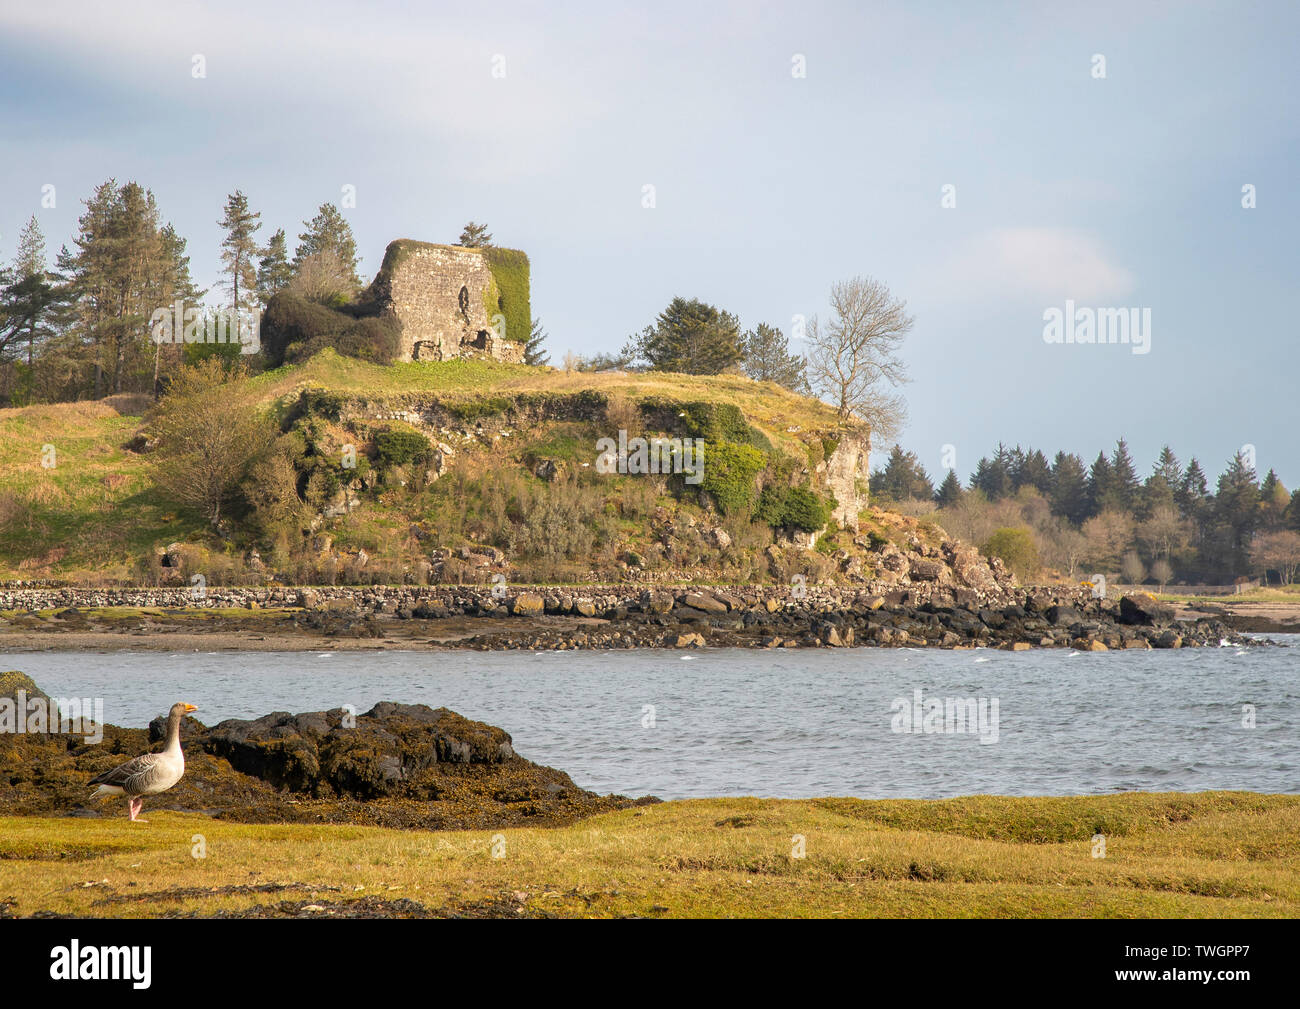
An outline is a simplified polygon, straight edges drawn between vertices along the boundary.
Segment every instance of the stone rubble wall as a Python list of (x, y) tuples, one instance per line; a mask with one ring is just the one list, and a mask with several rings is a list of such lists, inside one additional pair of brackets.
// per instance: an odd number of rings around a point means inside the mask
[[(202, 599), (196, 597), (191, 588), (0, 588), (0, 609), (23, 611), (117, 607), (180, 609), (277, 608), (338, 609), (382, 613), (423, 605), (470, 609), (505, 608), (513, 613), (515, 601), (523, 596), (540, 598), (542, 611), (597, 615), (641, 605), (649, 591), (657, 597), (681, 601), (690, 593), (707, 592), (734, 600), (734, 609), (765, 608), (769, 599), (797, 608), (834, 609), (870, 608), (877, 597), (896, 605), (957, 602), (957, 593), (926, 583), (905, 588), (884, 584), (859, 587), (823, 586), (728, 586), (711, 590), (697, 586), (655, 586), (653, 590), (640, 585), (507, 586), (505, 596), (492, 585), (248, 587), (208, 587)], [(961, 595), (966, 605), (1006, 601), (1004, 592), (985, 594), (965, 589)]]

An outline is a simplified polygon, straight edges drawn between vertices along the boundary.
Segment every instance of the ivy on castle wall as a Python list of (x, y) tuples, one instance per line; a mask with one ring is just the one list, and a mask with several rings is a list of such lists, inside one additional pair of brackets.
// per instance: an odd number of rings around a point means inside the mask
[(493, 247), (483, 249), (484, 257), (494, 279), (496, 305), (487, 305), (489, 318), (499, 313), (505, 317), (505, 338), (516, 342), (526, 343), (531, 329), (530, 282), (530, 267), (527, 255), (523, 251)]

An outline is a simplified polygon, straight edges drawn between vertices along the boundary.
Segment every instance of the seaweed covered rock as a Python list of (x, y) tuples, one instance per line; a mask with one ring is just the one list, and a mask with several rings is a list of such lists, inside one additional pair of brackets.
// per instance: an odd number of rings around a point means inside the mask
[(49, 699), (48, 695), (44, 693), (30, 677), (18, 671), (0, 671), (0, 698), (6, 698), (16, 702), (21, 699), (29, 700), (33, 698), (38, 698), (44, 701)]
[(200, 742), (206, 751), (229, 761), (233, 768), (279, 787), (320, 797), (333, 795), (364, 799), (394, 795), (435, 800), (439, 793), (435, 764), (498, 764), (515, 756), (509, 735), (499, 728), (467, 719), (445, 708), (382, 702), (355, 719), (343, 708), (294, 715), (280, 711), (252, 721), (227, 720), (208, 730)]
[[(250, 823), (321, 822), (429, 829), (477, 829), (524, 825), (563, 825), (587, 816), (635, 804), (624, 796), (600, 796), (577, 787), (566, 773), (525, 760), (514, 752), (510, 735), (500, 728), (468, 719), (445, 708), (383, 702), (354, 719), (348, 709), (300, 713), (277, 712), (252, 720), (228, 720), (210, 728), (188, 717), (181, 731), (187, 773), (174, 788), (147, 801), (147, 808), (179, 810)], [(83, 735), (44, 732), (0, 737), (0, 808), (10, 815), (121, 816), (120, 803), (88, 800), (90, 778), (156, 746), (160, 737), (150, 730), (104, 725), (102, 743), (88, 743)], [(40, 689), (20, 673), (11, 682), (36, 697)]]

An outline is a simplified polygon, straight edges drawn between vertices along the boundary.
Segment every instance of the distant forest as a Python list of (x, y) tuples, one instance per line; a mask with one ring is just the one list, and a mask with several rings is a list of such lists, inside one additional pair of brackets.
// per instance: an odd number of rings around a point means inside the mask
[(1058, 451), (1051, 461), (1040, 449), (999, 446), (993, 456), (980, 459), (966, 486), (951, 469), (937, 487), (915, 454), (895, 445), (885, 465), (871, 475), (872, 499), (914, 514), (929, 514), (949, 532), (1004, 557), (1022, 576), (1037, 577), (1045, 567), (1072, 581), (1100, 573), (1117, 582), (1162, 585), (1173, 583), (1229, 584), (1245, 576), (1273, 584), (1293, 583), (1300, 568), (1300, 490), (1289, 492), (1271, 468), (1260, 481), (1248, 448), (1235, 454), (1210, 490), (1208, 477), (1195, 456), (1184, 466), (1167, 445), (1143, 480), (1123, 438), (1109, 455), (1101, 451), (1089, 466), (1079, 455)]

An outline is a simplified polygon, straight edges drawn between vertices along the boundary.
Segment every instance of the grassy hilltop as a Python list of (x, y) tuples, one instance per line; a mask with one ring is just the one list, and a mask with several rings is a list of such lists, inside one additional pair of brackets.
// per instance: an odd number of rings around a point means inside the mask
[[(225, 525), (214, 532), (201, 515), (170, 500), (154, 480), (149, 397), (140, 396), (0, 410), (0, 578), (185, 585), (180, 577), (201, 570), (209, 583), (481, 581), (480, 555), (466, 556), (466, 546), (510, 559), (513, 581), (587, 581), (625, 577), (629, 569), (647, 576), (746, 581), (778, 575), (764, 550), (802, 526), (812, 527), (832, 504), (824, 483), (825, 461), (843, 433), (832, 408), (774, 385), (731, 375), (577, 373), (484, 361), (376, 365), (325, 351), (302, 363), (230, 383), (227, 416), (265, 416), (269, 441), (228, 497)], [(621, 429), (636, 434), (704, 437), (708, 443), (704, 486), (687, 487), (680, 476), (596, 474), (597, 440)], [(853, 537), (831, 529), (818, 549), (790, 562), (817, 578), (834, 573), (833, 551), (853, 548)], [(358, 454), (355, 470), (339, 462), (349, 444)], [(429, 558), (435, 550), (445, 555), (431, 572)]]

